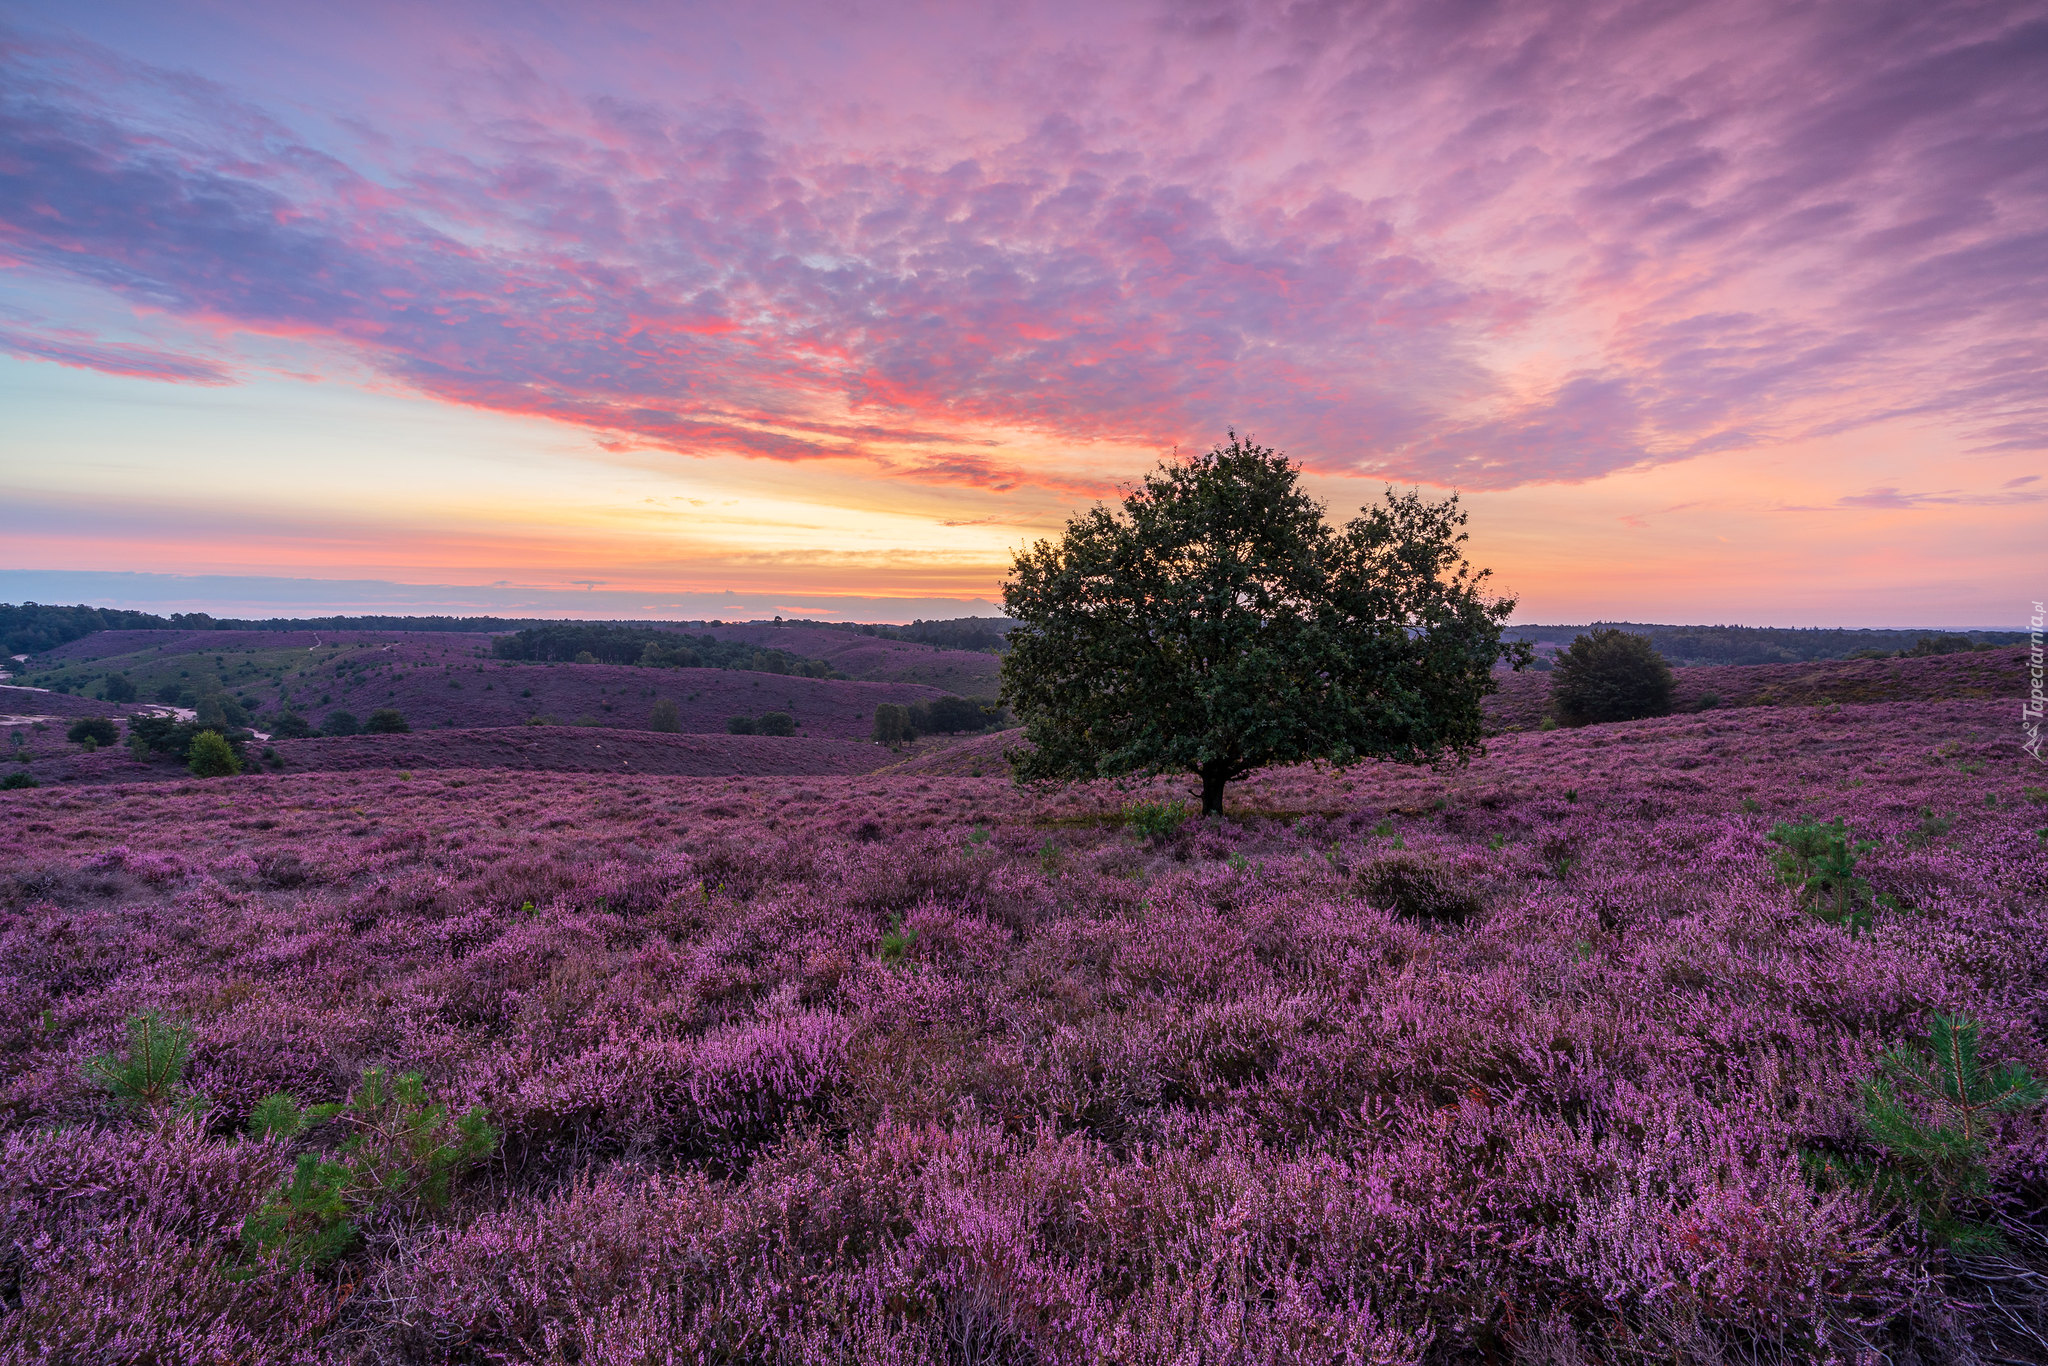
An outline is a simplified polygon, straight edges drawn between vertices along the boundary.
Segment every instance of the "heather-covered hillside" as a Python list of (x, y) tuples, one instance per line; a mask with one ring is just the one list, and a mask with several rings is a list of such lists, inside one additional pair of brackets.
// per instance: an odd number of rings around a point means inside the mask
[[(398, 1361), (2027, 1361), (2048, 1202), (2048, 1124), (2037, 1108), (1994, 1118), (1966, 1215), (2006, 1240), (1999, 1258), (1945, 1251), (1922, 1204), (1819, 1173), (1825, 1160), (1897, 1163), (1867, 1130), (1860, 1088), (1940, 1010), (1975, 1019), (1987, 1062), (2048, 1072), (2048, 794), (2005, 702), (1961, 700), (1723, 711), (1503, 738), (1465, 770), (1280, 771), (1233, 787), (1226, 820), (1139, 835), (1128, 803), (1173, 798), (1184, 783), (1024, 792), (995, 772), (709, 777), (473, 770), (325, 772), (0, 793), (0, 1231), (10, 1252), (0, 1357), (35, 1359)], [(365, 1067), (417, 1071), (423, 1103), (480, 1108), (488, 1155), (455, 1168), (445, 1201), (423, 1197), (379, 1125), (451, 1123), (366, 1090)], [(1773, 825), (1835, 819), (1852, 835), (1861, 922), (1832, 921), (1773, 868)], [(134, 1057), (123, 1025), (146, 1011), (191, 1037), (180, 1090), (125, 1105), (90, 1078), (95, 1056)], [(354, 1231), (318, 1266), (293, 1270), (291, 1240), (346, 1214)], [(278, 1094), (356, 1109), (276, 1135)], [(303, 1157), (341, 1213), (291, 1205), (287, 1179)], [(376, 743), (489, 744), (488, 735), (431, 735)]]

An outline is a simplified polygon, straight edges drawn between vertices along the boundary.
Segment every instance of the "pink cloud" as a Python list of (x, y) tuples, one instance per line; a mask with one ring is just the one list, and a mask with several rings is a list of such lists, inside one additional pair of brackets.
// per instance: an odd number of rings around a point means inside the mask
[[(360, 107), (319, 89), (284, 98), (183, 73), (194, 53), (128, 56), (75, 40), (14, 36), (0, 51), (0, 252), (17, 272), (81, 283), (198, 328), (308, 339), (440, 400), (588, 427), (604, 445), (796, 460), (856, 455), (899, 475), (989, 489), (1086, 486), (993, 451), (994, 430), (1162, 447), (1251, 428), (1319, 468), (1484, 488), (1566, 480), (1902, 416), (1932, 422), (1986, 452), (2048, 445), (2048, 180), (2038, 151), (2048, 118), (2037, 75), (2047, 29), (2021, 5), (1653, 8), (1618, 2), (1476, 9), (1416, 4), (1108, 6), (939, 20), (754, 10), (673, 27), (592, 7), (551, 42), (509, 32), (483, 57), (457, 8), (387, 31), (438, 47), (390, 55), (394, 75)], [(222, 383), (222, 367), (81, 335), (23, 353), (156, 378)], [(337, 117), (315, 129), (301, 111), (325, 100)], [(905, 443), (932, 447), (928, 459), (876, 453)]]

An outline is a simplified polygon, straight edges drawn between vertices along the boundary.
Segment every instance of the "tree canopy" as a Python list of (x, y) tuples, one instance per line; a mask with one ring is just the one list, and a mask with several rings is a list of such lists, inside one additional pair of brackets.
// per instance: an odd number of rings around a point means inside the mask
[(1502, 643), (1501, 630), (1515, 603), (1482, 592), (1487, 574), (1462, 560), (1464, 515), (1454, 495), (1438, 503), (1395, 491), (1340, 528), (1330, 526), (1285, 456), (1232, 434), (1228, 443), (1199, 456), (1160, 465), (1112, 511), (1100, 505), (1070, 520), (1058, 542), (1041, 541), (1017, 557), (1003, 597), (1007, 613), (1021, 623), (1009, 633), (1001, 699), (1018, 712), (1033, 747), (1012, 756), (1018, 776), (1029, 782), (1183, 772), (1200, 776), (1204, 813), (1220, 813), (1226, 783), (1268, 764), (1315, 761), (1343, 767), (1373, 758), (1425, 764), (1476, 752), (1494, 662), (1527, 663), (1529, 646)]

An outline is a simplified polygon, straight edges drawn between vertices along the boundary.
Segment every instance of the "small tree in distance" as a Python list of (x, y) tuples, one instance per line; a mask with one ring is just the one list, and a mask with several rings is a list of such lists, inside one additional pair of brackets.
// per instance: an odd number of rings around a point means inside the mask
[(1647, 637), (1611, 627), (1576, 636), (1570, 647), (1557, 655), (1550, 687), (1551, 703), (1559, 721), (1570, 726), (1639, 719), (1670, 714), (1675, 681), (1672, 669)]
[(676, 733), (680, 730), (679, 711), (674, 699), (663, 698), (656, 701), (650, 710), (648, 730), (664, 733)]
[(194, 776), (204, 778), (236, 775), (241, 771), (241, 761), (225, 737), (215, 730), (201, 730), (193, 737), (188, 748), (188, 769)]
[(74, 722), (67, 732), (67, 738), (74, 743), (83, 743), (89, 740), (97, 747), (111, 746), (119, 739), (118, 725), (109, 717), (87, 717)]
[(409, 732), (410, 727), (400, 711), (393, 708), (381, 708), (372, 711), (362, 727), (365, 734), (396, 734)]
[(876, 706), (873, 737), (876, 742), (894, 748), (915, 738), (910, 722), (908, 708), (900, 704), (881, 703)]
[(1282, 455), (1232, 434), (1226, 446), (1157, 468), (1113, 511), (1100, 506), (1070, 520), (1062, 538), (1020, 553), (1004, 591), (1005, 611), (1016, 620), (1003, 668), (1003, 702), (1016, 708), (1034, 748), (1011, 755), (1018, 776), (1030, 782), (1189, 771), (1200, 778), (1203, 814), (1220, 814), (1226, 783), (1268, 764), (1314, 761), (1344, 767), (1375, 757), (1420, 764), (1474, 753), (1481, 737), (1480, 700), (1495, 687), (1490, 671), (1497, 659), (1526, 664), (1531, 647), (1499, 638), (1514, 601), (1488, 598), (1459, 551), (1465, 517), (1454, 496), (1440, 503), (1394, 493), (1339, 529), (1324, 523), (1323, 508), (1299, 488), (1299, 470)]
[(354, 714), (343, 710), (335, 710), (327, 714), (322, 727), (322, 734), (331, 737), (344, 737), (358, 734), (361, 728)]

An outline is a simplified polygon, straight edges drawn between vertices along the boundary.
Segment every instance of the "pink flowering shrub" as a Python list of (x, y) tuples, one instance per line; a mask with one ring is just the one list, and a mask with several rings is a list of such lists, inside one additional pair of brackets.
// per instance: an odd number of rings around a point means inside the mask
[[(1985, 1062), (2048, 1074), (2048, 817), (2006, 706), (1968, 701), (1709, 713), (1509, 738), (1462, 771), (1273, 772), (1249, 781), (1229, 819), (1136, 835), (1123, 813), (1186, 796), (1171, 782), (1047, 792), (943, 772), (708, 779), (471, 771), (268, 775), (240, 780), (8, 794), (0, 891), (0, 1360), (1236, 1362), (2028, 1360), (2026, 1281), (2047, 1267), (2048, 1127), (2038, 1106), (1990, 1116), (1967, 1217), (2002, 1230), (2004, 1270), (1958, 1254), (1880, 1186), (1815, 1179), (1811, 1154), (1890, 1162), (1867, 1122), (1864, 1086), (1935, 1011), (1977, 1021)], [(436, 1200), (395, 1207), (328, 1269), (239, 1275), (245, 1222), (332, 1133), (252, 1138), (251, 1112), (277, 1091), (311, 1107), (345, 1101), (369, 1067), (411, 1073), (454, 1115), (478, 1107), (502, 1142)], [(85, 1071), (145, 1011), (191, 1029), (183, 1085), (208, 1103), (190, 1119), (116, 1103)], [(1774, 826), (1842, 821), (1868, 924), (1827, 924), (1772, 864)]]

